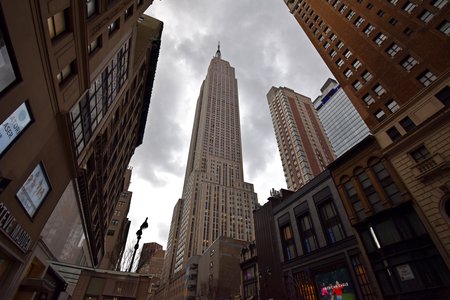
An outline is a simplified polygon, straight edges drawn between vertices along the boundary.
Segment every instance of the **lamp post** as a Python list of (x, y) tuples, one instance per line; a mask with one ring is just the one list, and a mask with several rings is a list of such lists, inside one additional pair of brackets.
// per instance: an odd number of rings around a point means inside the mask
[(140, 227), (140, 228), (136, 233), (137, 237), (137, 241), (134, 247), (134, 251), (132, 256), (128, 272), (132, 272), (131, 271), (136, 253), (139, 247), (139, 242), (141, 238), (142, 234), (142, 231), (147, 228), (148, 228), (148, 224), (147, 221), (148, 217), (147, 217)]

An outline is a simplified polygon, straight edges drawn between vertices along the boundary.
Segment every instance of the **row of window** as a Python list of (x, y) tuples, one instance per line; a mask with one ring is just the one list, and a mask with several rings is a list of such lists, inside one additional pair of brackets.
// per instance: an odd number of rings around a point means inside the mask
[[(317, 208), (323, 231), (326, 241), (328, 245), (333, 244), (347, 237), (345, 232), (339, 215), (334, 203), (331, 199), (317, 206)], [(303, 253), (306, 254), (317, 250), (320, 246), (317, 238), (315, 229), (309, 212), (304, 212), (296, 217), (296, 221), (300, 236)], [(279, 221), (280, 235), (283, 249), (283, 253), (285, 260), (290, 260), (295, 258), (299, 255), (295, 245), (295, 238), (293, 232), (292, 226), (290, 221), (281, 223), (280, 219)], [(286, 217), (284, 216), (279, 219)]]
[[(98, 4), (99, 0), (86, 0), (85, 7), (86, 17), (89, 18), (93, 16), (98, 13), (99, 8)], [(127, 19), (127, 17), (131, 16), (133, 9), (133, 5), (131, 6), (125, 10), (125, 19)], [(136, 6), (139, 7), (143, 2), (143, 0), (136, 0)], [(108, 0), (108, 5), (112, 4), (115, 0)]]
[(127, 78), (128, 71), (129, 49), (129, 41), (126, 41), (100, 75), (93, 81), (85, 98), (75, 105), (71, 112), (71, 120), (75, 146), (76, 154), (79, 155), (91, 138), (92, 134), (109, 109), (116, 98), (118, 92), (124, 84)]
[[(374, 160), (370, 162), (368, 169), (356, 168), (352, 178), (342, 178), (342, 185), (346, 193), (347, 201), (352, 207), (355, 215), (359, 220), (363, 220), (367, 217), (365, 207), (367, 207), (371, 210), (376, 213), (380, 212), (384, 209), (383, 202), (387, 202), (396, 205), (400, 204), (402, 201), (401, 193), (399, 189), (389, 173), (383, 162), (379, 160)], [(376, 186), (382, 187), (380, 191)], [(378, 181), (374, 184), (373, 180)]]
[[(450, 106), (450, 87), (446, 86), (436, 94), (435, 93), (435, 97), (447, 107)], [(416, 125), (409, 117), (405, 117), (399, 121), (399, 125), (403, 128), (406, 133), (413, 130), (416, 126)], [(400, 139), (402, 135), (401, 134), (398, 130), (396, 126), (393, 126), (386, 131), (387, 134), (391, 139), (394, 142)]]

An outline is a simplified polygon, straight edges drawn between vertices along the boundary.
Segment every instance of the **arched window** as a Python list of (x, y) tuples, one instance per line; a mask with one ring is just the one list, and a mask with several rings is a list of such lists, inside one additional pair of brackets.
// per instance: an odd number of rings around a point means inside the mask
[(348, 178), (343, 178), (342, 182), (349, 201), (352, 206), (355, 213), (359, 220), (362, 220), (366, 218), (366, 215), (360, 199), (354, 186), (351, 180), (347, 177)]
[(372, 207), (375, 212), (379, 212), (383, 210), (383, 206), (381, 200), (381, 199), (369, 177), (366, 170), (361, 169), (356, 172), (356, 177), (360, 183), (364, 193)]
[(382, 161), (378, 161), (373, 163), (371, 167), (382, 187), (389, 199), (394, 205), (402, 203), (402, 196), (400, 191), (393, 180), (389, 173), (385, 167)]

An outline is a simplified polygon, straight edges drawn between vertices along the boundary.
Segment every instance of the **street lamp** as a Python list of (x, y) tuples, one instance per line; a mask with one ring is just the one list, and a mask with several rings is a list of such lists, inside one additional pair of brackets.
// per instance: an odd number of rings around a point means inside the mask
[(130, 265), (128, 271), (128, 272), (132, 272), (131, 271), (133, 264), (134, 259), (137, 251), (139, 247), (139, 242), (141, 238), (142, 234), (142, 231), (147, 228), (148, 228), (148, 224), (147, 221), (148, 217), (147, 217), (140, 227), (140, 228), (136, 233), (137, 237), (137, 241), (134, 247), (134, 251), (131, 260)]

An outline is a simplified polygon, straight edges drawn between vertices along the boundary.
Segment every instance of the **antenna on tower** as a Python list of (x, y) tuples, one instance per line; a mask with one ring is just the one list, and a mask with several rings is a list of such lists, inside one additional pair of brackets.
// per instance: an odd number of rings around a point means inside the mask
[(216, 52), (215, 57), (219, 58), (220, 60), (221, 56), (220, 45), (220, 40), (218, 43), (218, 48)]

